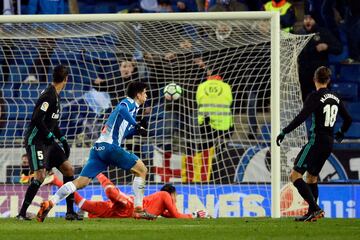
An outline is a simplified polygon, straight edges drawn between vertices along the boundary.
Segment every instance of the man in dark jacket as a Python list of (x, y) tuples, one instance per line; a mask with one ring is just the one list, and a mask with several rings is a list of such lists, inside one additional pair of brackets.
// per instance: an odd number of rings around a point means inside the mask
[(342, 51), (342, 46), (340, 42), (331, 34), (329, 30), (319, 27), (310, 13), (309, 15), (305, 15), (304, 20), (304, 27), (297, 34), (315, 34), (312, 38), (302, 51), (298, 59), (299, 63), (299, 77), (301, 86), (302, 96), (304, 102), (308, 94), (315, 90), (315, 88), (313, 80), (313, 76), (316, 69), (321, 66), (328, 66), (328, 54), (340, 54)]

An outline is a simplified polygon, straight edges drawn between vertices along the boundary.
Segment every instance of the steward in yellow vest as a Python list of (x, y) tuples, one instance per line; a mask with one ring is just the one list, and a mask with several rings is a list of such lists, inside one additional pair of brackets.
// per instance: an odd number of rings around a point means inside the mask
[(232, 93), (230, 85), (222, 81), (222, 78), (218, 75), (214, 76), (209, 76), (207, 80), (199, 85), (196, 94), (196, 99), (198, 107), (198, 125), (207, 124), (204, 119), (209, 119), (209, 123), (212, 129), (220, 131), (226, 131), (233, 127), (233, 118), (232, 114), (231, 105), (233, 100)]
[(280, 13), (280, 21), (281, 29), (284, 31), (288, 32), (292, 32), (293, 30), (293, 25), (295, 24), (296, 20), (295, 13), (291, 3), (290, 3), (285, 0), (274, 0), (267, 2), (264, 6), (264, 10), (267, 11), (279, 11)]

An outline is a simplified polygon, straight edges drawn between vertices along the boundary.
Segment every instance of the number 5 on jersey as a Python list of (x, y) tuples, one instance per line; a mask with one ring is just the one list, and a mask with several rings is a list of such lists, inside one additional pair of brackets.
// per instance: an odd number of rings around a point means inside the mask
[(43, 160), (43, 151), (37, 151), (37, 154), (38, 160)]

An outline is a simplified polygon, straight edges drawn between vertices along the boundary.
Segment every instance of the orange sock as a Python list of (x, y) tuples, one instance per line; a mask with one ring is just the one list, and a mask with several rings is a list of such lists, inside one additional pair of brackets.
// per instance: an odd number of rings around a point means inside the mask
[(113, 185), (113, 183), (103, 174), (101, 173), (97, 175), (97, 178), (99, 182), (100, 182), (103, 187), (106, 187), (108, 185)]
[(74, 202), (77, 204), (79, 204), (83, 198), (79, 193), (75, 192), (74, 193)]
[(114, 186), (115, 187), (110, 187), (105, 190), (105, 192), (107, 196), (113, 203), (117, 202), (123, 204), (124, 206), (127, 205), (129, 198), (126, 194), (123, 193), (118, 189)]
[(60, 187), (64, 184), (63, 183), (54, 173), (53, 177), (54, 175), (54, 178), (52, 182), (52, 184), (58, 186), (56, 187)]

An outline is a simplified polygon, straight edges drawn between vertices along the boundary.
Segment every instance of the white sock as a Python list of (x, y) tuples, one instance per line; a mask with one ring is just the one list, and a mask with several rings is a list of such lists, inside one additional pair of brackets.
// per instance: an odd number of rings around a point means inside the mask
[(134, 202), (135, 207), (139, 207), (138, 206), (142, 207), (143, 205), (144, 189), (145, 185), (145, 181), (140, 177), (135, 177), (133, 181), (133, 183), (132, 188), (135, 196), (134, 201)]
[(49, 200), (55, 205), (59, 202), (64, 199), (72, 193), (73, 193), (77, 190), (75, 184), (74, 186), (73, 182), (68, 182), (65, 184), (60, 188), (58, 190)]

